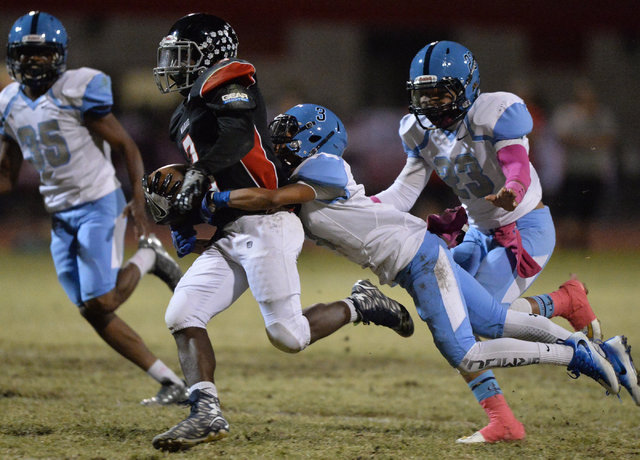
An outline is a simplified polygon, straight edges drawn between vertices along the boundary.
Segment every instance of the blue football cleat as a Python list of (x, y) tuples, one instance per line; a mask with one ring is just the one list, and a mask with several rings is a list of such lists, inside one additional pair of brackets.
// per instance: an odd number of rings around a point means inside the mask
[(628, 390), (632, 397), (636, 405), (640, 406), (640, 389), (637, 372), (634, 366), (630, 353), (631, 348), (627, 343), (627, 338), (624, 336), (615, 336), (602, 343), (601, 347), (605, 352), (609, 361), (611, 362), (618, 377), (620, 384)]
[(565, 341), (565, 345), (571, 346), (574, 350), (574, 355), (567, 368), (570, 374), (573, 378), (577, 378), (582, 374), (586, 375), (592, 378), (602, 385), (610, 394), (618, 394), (620, 389), (616, 373), (612, 365), (606, 358), (606, 354), (597, 343), (591, 342), (583, 332), (575, 332)]

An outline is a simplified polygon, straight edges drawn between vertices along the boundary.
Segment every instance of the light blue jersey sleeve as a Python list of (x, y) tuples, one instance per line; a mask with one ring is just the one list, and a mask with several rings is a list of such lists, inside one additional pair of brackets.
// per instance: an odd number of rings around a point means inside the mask
[(110, 77), (103, 73), (98, 73), (89, 81), (82, 99), (81, 113), (90, 112), (99, 115), (105, 115), (109, 113), (113, 104), (113, 98), (112, 94), (111, 81)]
[(533, 120), (524, 103), (517, 102), (510, 105), (501, 115), (495, 124), (493, 140), (494, 143), (506, 139), (518, 139), (530, 133), (533, 127)]
[(0, 93), (0, 136), (8, 136), (15, 140), (15, 137), (10, 128), (5, 130), (5, 123), (11, 111), (11, 108), (15, 100), (18, 96), (19, 84), (14, 82), (6, 86)]
[(294, 172), (291, 178), (293, 182), (304, 182), (316, 189), (317, 199), (321, 201), (330, 202), (341, 199), (346, 199), (350, 196), (347, 188), (348, 178), (345, 168), (345, 164), (342, 158), (334, 155), (319, 153), (304, 161)]

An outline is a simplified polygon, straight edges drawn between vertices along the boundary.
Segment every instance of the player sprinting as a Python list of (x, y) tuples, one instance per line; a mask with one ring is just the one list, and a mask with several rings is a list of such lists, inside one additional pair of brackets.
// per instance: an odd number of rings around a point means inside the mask
[[(51, 252), (59, 280), (68, 296), (103, 340), (124, 357), (145, 371), (162, 385), (157, 395), (141, 402), (146, 405), (175, 403), (186, 399), (185, 383), (148, 349), (136, 332), (115, 314), (115, 310), (131, 295), (143, 275), (151, 271), (173, 289), (182, 274), (179, 266), (166, 252), (157, 238), (148, 232), (142, 191), (138, 185), (142, 176), (143, 166), (138, 148), (111, 112), (113, 102), (110, 78), (102, 72), (88, 68), (66, 70), (68, 36), (61, 22), (49, 13), (33, 11), (17, 19), (9, 32), (7, 52), (7, 68), (14, 81), (0, 93), (0, 193), (14, 188), (23, 159), (28, 160), (40, 174), (40, 191), (52, 220)], [(124, 156), (130, 182), (134, 184), (132, 200), (127, 204), (110, 158), (110, 150)], [(128, 262), (122, 265), (127, 216), (132, 216), (137, 234), (142, 236), (138, 250)]]
[[(206, 327), (211, 319), (229, 307), (248, 287), (259, 305), (268, 338), (275, 347), (294, 354), (352, 321), (389, 326), (402, 336), (412, 335), (413, 327), (411, 316), (403, 306), (385, 296), (368, 281), (356, 282), (349, 297), (340, 301), (314, 305), (302, 311), (297, 260), (305, 237), (300, 221), (290, 209), (249, 212), (228, 208), (216, 215), (217, 234), (181, 279), (166, 311), (165, 320), (176, 341), (180, 362), (189, 386), (191, 411), (187, 418), (153, 439), (152, 444), (157, 449), (175, 451), (227, 437), (230, 427), (222, 413), (214, 378), (216, 360)], [(238, 39), (230, 24), (214, 15), (198, 13), (185, 16), (175, 23), (159, 45), (157, 66), (153, 71), (161, 93), (179, 91), (185, 98), (172, 115), (169, 134), (190, 165), (166, 215), (182, 214), (183, 218), (173, 222), (172, 233), (178, 254), (183, 256), (195, 250), (196, 233), (190, 219), (197, 223), (203, 194), (211, 181), (226, 189), (257, 186), (266, 189), (276, 189), (287, 178), (269, 143), (266, 109), (258, 84), (255, 67), (250, 63), (237, 58)], [(150, 181), (147, 185), (149, 197), (161, 191)]]
[[(499, 302), (510, 304), (524, 293), (547, 263), (555, 247), (555, 231), (549, 208), (543, 204), (540, 180), (528, 157), (529, 147), (527, 136), (533, 125), (532, 119), (522, 99), (508, 92), (481, 93), (478, 64), (470, 50), (453, 41), (437, 41), (427, 45), (416, 54), (410, 66), (410, 80), (407, 84), (410, 100), (410, 113), (401, 120), (399, 132), (407, 158), (407, 163), (392, 186), (371, 198), (409, 212), (434, 171), (458, 197), (469, 218), (469, 228), (462, 242), (452, 249), (454, 261), (475, 277)], [(573, 275), (558, 291), (537, 298), (533, 308), (523, 300), (516, 301), (511, 308), (540, 314), (547, 317), (562, 316), (577, 330), (585, 329), (590, 337), (601, 338), (600, 325), (588, 302), (586, 287)], [(579, 303), (584, 307), (573, 311), (571, 303)]]
[[(347, 135), (341, 121), (331, 111), (319, 105), (301, 104), (278, 116), (271, 125), (272, 138), (278, 154), (288, 166), (291, 184), (275, 190), (249, 189), (209, 193), (202, 204), (212, 213), (231, 207), (248, 210), (269, 209), (301, 202), (299, 214), (307, 235), (319, 244), (328, 246), (357, 264), (370, 269), (386, 284), (398, 283), (410, 293), (420, 316), (428, 325), (437, 347), (452, 366), (460, 371), (491, 421), (488, 425), (471, 436), (459, 439), (461, 443), (494, 442), (525, 438), (525, 429), (511, 411), (490, 368), (543, 364), (561, 365), (577, 376), (582, 373), (590, 376), (615, 395), (621, 382), (631, 394), (636, 404), (640, 405), (640, 390), (625, 338), (619, 335), (599, 345), (588, 340), (583, 332), (572, 333), (541, 316), (516, 311), (499, 304), (472, 276), (455, 263), (443, 240), (428, 231), (425, 221), (392, 206), (373, 202), (365, 194), (364, 187), (353, 180), (349, 165), (341, 158), (347, 142)], [(474, 333), (491, 339), (483, 342), (476, 341)]]

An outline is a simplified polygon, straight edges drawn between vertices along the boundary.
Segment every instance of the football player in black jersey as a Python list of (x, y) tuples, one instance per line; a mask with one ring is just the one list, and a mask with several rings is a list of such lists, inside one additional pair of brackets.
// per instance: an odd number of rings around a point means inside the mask
[[(249, 287), (259, 305), (268, 337), (274, 346), (286, 352), (295, 353), (350, 322), (372, 323), (390, 327), (404, 337), (413, 333), (413, 321), (403, 306), (385, 296), (369, 282), (357, 282), (349, 297), (340, 301), (313, 305), (302, 312), (297, 261), (304, 239), (303, 227), (296, 215), (288, 209), (250, 212), (222, 206), (212, 215), (212, 205), (203, 196), (212, 183), (224, 191), (254, 186), (271, 189), (285, 184), (286, 175), (273, 151), (268, 130), (266, 108), (258, 86), (255, 67), (250, 63), (236, 58), (238, 39), (232, 27), (222, 19), (208, 14), (189, 14), (177, 21), (160, 43), (154, 76), (162, 93), (178, 91), (185, 97), (172, 116), (169, 133), (189, 164), (180, 188), (171, 202), (170, 215), (181, 216), (172, 223), (172, 235), (179, 257), (196, 250), (196, 232), (190, 220), (199, 218), (201, 207), (207, 222), (217, 226), (216, 237), (203, 251), (180, 281), (166, 311), (165, 320), (176, 341), (180, 361), (190, 392), (191, 413), (186, 419), (153, 439), (154, 448), (172, 451), (187, 449), (199, 443), (218, 440), (229, 435), (229, 425), (222, 414), (214, 379), (216, 360), (205, 326), (213, 317), (227, 308)], [(152, 181), (146, 185), (149, 194), (157, 193)]]

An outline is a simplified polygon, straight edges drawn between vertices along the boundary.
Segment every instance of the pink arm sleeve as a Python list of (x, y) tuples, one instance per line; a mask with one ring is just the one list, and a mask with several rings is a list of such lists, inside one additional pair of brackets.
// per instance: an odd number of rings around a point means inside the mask
[(529, 160), (526, 148), (523, 145), (513, 144), (501, 148), (497, 153), (497, 158), (506, 179), (504, 187), (513, 190), (516, 195), (516, 201), (520, 203), (531, 182)]

